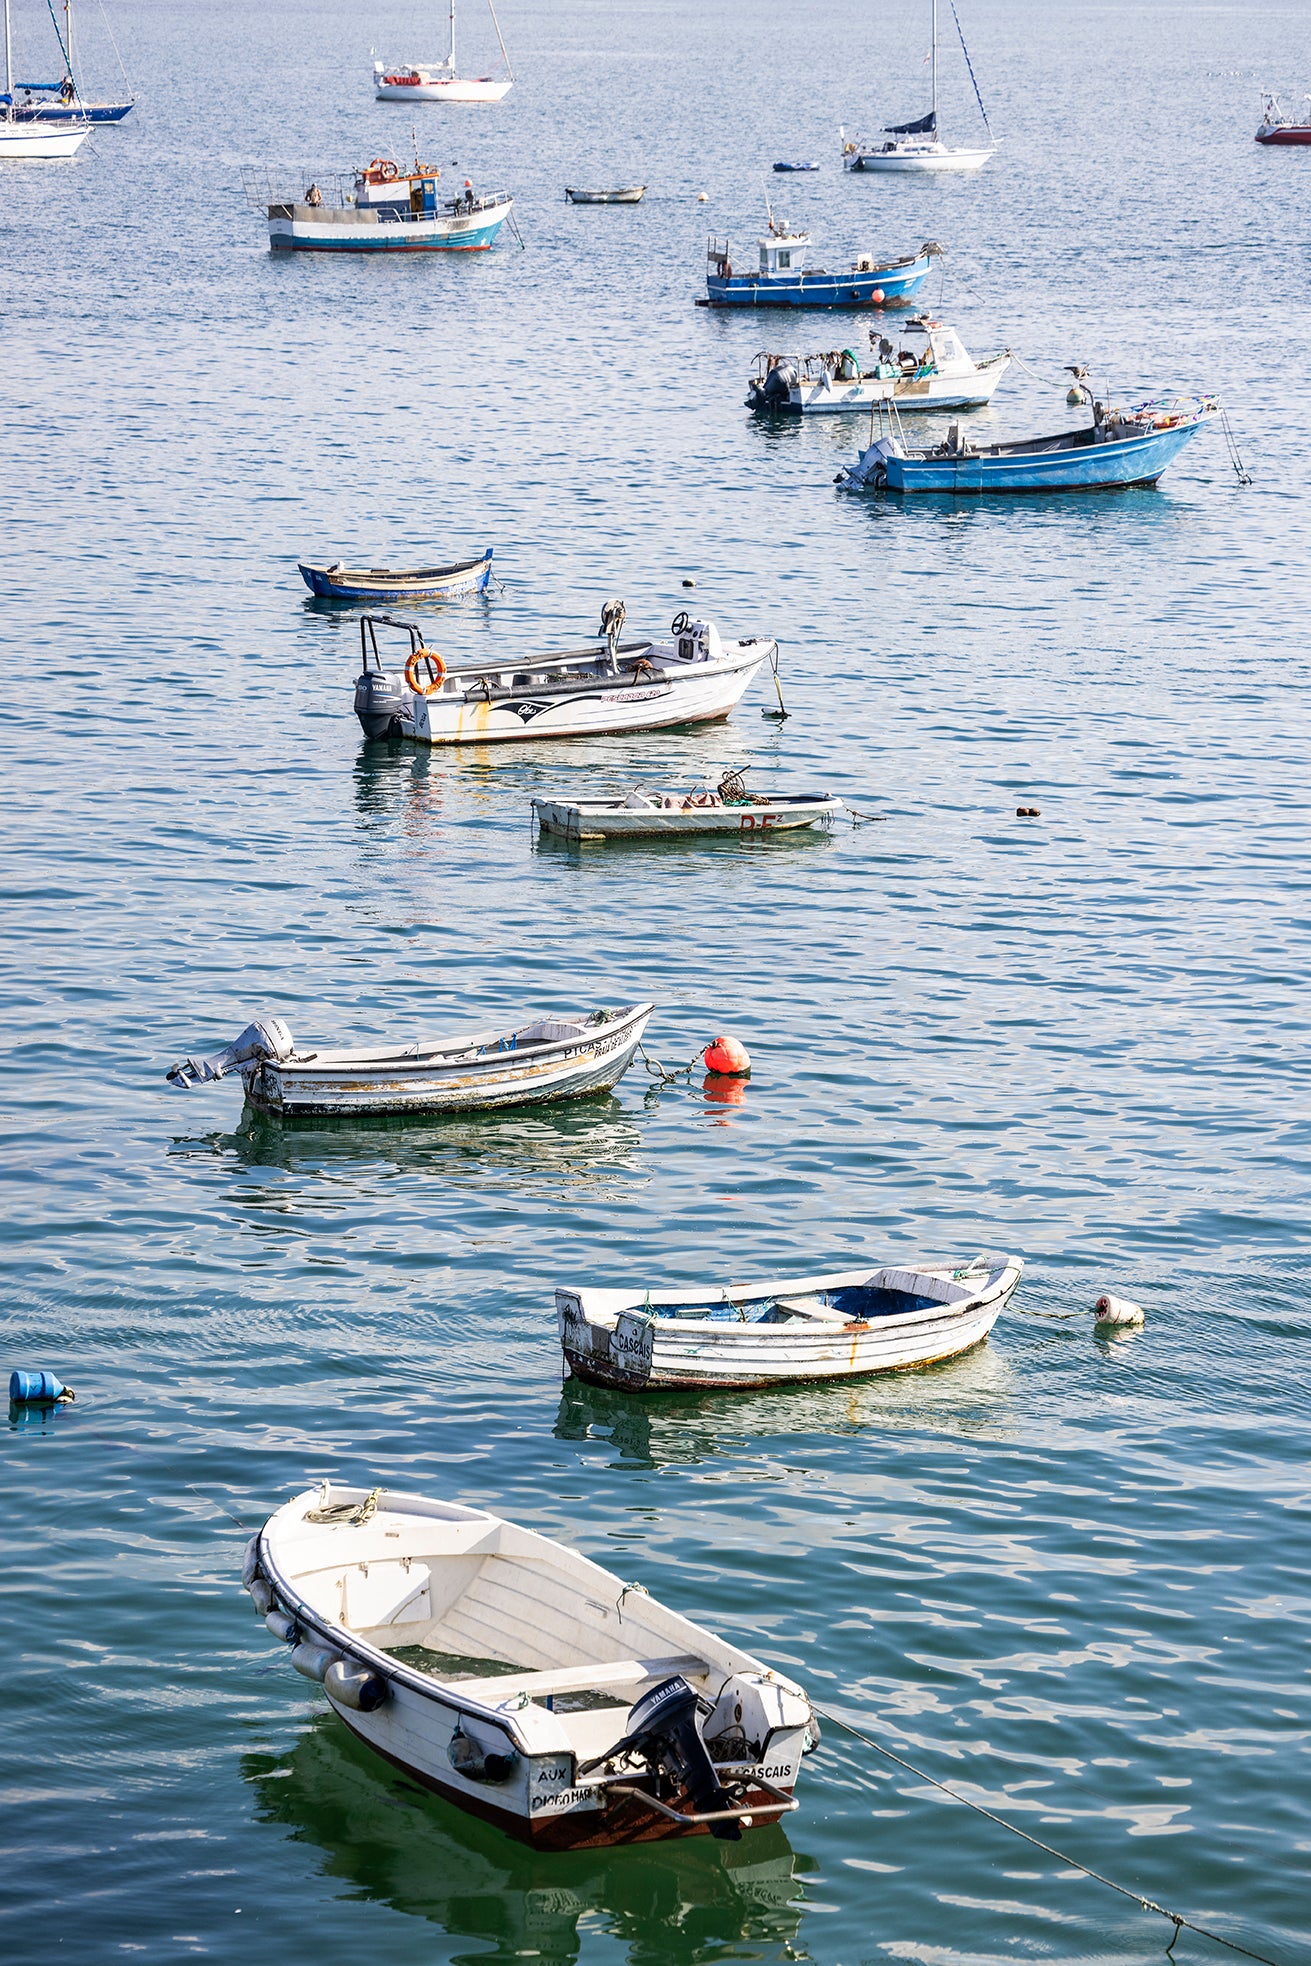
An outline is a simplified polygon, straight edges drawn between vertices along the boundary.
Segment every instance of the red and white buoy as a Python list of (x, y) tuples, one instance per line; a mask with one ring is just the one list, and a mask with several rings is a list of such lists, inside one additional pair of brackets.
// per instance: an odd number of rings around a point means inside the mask
[(724, 1077), (748, 1077), (751, 1071), (751, 1061), (745, 1047), (736, 1038), (726, 1034), (717, 1035), (704, 1049), (703, 1060), (708, 1073)]

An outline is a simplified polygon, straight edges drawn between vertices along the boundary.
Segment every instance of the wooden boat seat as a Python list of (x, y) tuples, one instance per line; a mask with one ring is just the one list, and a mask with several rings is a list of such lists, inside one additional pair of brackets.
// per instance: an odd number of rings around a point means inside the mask
[(851, 1321), (850, 1314), (825, 1305), (818, 1297), (803, 1297), (779, 1298), (775, 1300), (778, 1309), (803, 1317), (830, 1324), (845, 1325)]
[(488, 1705), (499, 1705), (522, 1694), (533, 1700), (557, 1694), (596, 1691), (633, 1686), (678, 1675), (694, 1678), (705, 1676), (711, 1669), (706, 1661), (690, 1654), (642, 1661), (633, 1659), (581, 1665), (561, 1669), (516, 1673), (482, 1679), (453, 1679), (461, 1694)]

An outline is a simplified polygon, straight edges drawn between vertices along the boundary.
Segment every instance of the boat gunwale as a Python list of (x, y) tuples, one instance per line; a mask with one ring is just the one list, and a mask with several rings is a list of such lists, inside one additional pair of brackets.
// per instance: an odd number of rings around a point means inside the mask
[[(288, 1069), (312, 1077), (339, 1072), (343, 1065), (364, 1069), (410, 1068), (427, 1070), (445, 1060), (473, 1071), (483, 1067), (500, 1068), (515, 1061), (565, 1063), (570, 1052), (591, 1053), (600, 1037), (620, 1031), (626, 1033), (636, 1021), (649, 1019), (657, 1006), (654, 1001), (619, 1007), (604, 1023), (586, 1024), (575, 1036), (532, 1041), (523, 1049), (511, 1048), (473, 1058), (466, 1056), (471, 1047), (478, 1048), (516, 1034), (512, 1031), (493, 1029), (473, 1032), (425, 1050), (382, 1051), (363, 1047), (307, 1053), (303, 1060), (294, 1053), (284, 1060), (258, 1060), (259, 1070), (283, 1075)], [(566, 1022), (564, 1013), (535, 1021)]]
[[(751, 1303), (869, 1284), (871, 1274), (894, 1269), (912, 1275), (939, 1277), (943, 1270), (951, 1272), (960, 1265), (887, 1262), (854, 1270), (767, 1281), (759, 1285), (727, 1287), (720, 1303)], [(921, 1311), (897, 1313), (874, 1320), (853, 1319), (847, 1324), (816, 1327), (850, 1337), (852, 1324), (883, 1330), (932, 1319), (945, 1313), (963, 1315), (985, 1308), (1006, 1290), (1006, 1280), (1013, 1272), (1012, 1294), (1024, 1274), (1024, 1259), (997, 1251), (997, 1262), (989, 1264), (985, 1274), (998, 1280), (965, 1302), (943, 1301)], [(576, 1289), (560, 1286), (556, 1290), (557, 1314), (562, 1310), (562, 1295), (575, 1301), (584, 1320), (608, 1326), (622, 1315), (644, 1315), (646, 1303), (675, 1305), (705, 1302), (706, 1291), (650, 1292), (638, 1299), (625, 1292), (587, 1285)], [(649, 1319), (657, 1332), (666, 1327), (698, 1333), (795, 1337), (804, 1324), (769, 1326), (733, 1323), (721, 1318)], [(600, 1298), (612, 1299), (610, 1305), (588, 1301)], [(948, 1274), (942, 1281), (966, 1281)]]

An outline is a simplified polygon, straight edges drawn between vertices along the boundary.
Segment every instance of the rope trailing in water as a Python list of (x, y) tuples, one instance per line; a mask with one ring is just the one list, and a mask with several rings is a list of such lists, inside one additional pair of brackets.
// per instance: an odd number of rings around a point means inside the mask
[(1100, 1873), (969, 1798), (893, 1751), (830, 1709), (816, 1706), (815, 1711), (873, 1750), (981, 1816), (1007, 1830), (1065, 1865), (1125, 1896), (1145, 1910), (1159, 1914), (1174, 1925), (1174, 1933), (1166, 1950), (1169, 1955), (1184, 1928), (1247, 1958), (1260, 1962), (1260, 1966), (1281, 1966), (1278, 1962), (1209, 1929)]
[(765, 710), (760, 714), (767, 719), (780, 722), (788, 719), (789, 715), (784, 702), (779, 675), (779, 653), (780, 645), (776, 640), (770, 661), (779, 707), (777, 711)]
[(1234, 434), (1229, 421), (1227, 410), (1222, 409), (1220, 419), (1226, 442), (1229, 456), (1239, 484), (1243, 486), (1251, 486), (1252, 480), (1243, 463)]

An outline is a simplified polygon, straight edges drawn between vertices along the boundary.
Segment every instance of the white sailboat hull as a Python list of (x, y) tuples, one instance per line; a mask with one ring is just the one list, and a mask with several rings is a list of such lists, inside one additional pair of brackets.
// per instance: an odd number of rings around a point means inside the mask
[(52, 127), (37, 122), (15, 123), (0, 122), (0, 161), (59, 158), (74, 155), (89, 133), (89, 125), (67, 128)]
[(380, 100), (444, 102), (450, 104), (495, 104), (501, 101), (513, 85), (511, 81), (449, 77), (418, 71), (415, 80), (378, 78), (375, 85), (375, 97)]
[(921, 149), (905, 149), (883, 152), (858, 152), (845, 162), (848, 171), (865, 173), (882, 173), (971, 172), (982, 168), (996, 152), (991, 148), (972, 149), (941, 146), (926, 146)]

